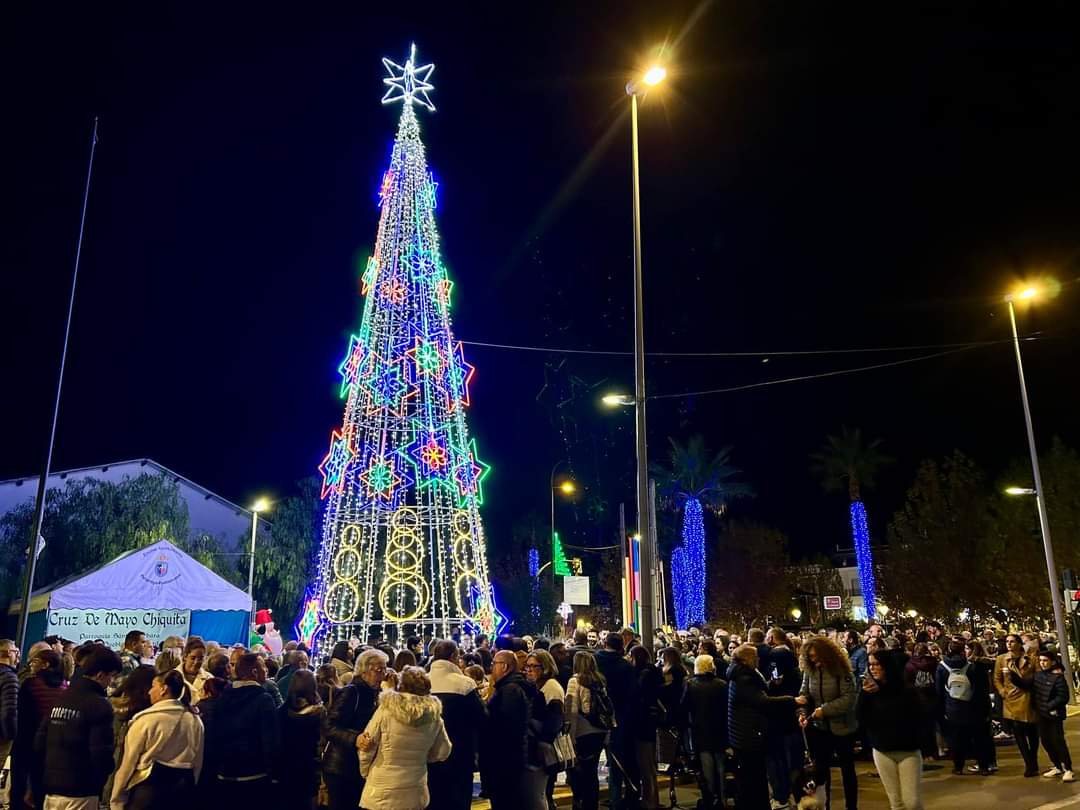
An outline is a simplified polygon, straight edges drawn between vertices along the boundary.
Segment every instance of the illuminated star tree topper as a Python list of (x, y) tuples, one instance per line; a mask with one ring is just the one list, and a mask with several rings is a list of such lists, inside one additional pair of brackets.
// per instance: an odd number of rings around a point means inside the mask
[(383, 105), (401, 100), (404, 105), (419, 104), (434, 112), (435, 108), (428, 95), (428, 91), (432, 91), (434, 87), (429, 80), (435, 64), (416, 66), (415, 61), (416, 46), (411, 44), (410, 54), (403, 67), (387, 58), (381, 59), (390, 76), (382, 81), (389, 87), (382, 99)]

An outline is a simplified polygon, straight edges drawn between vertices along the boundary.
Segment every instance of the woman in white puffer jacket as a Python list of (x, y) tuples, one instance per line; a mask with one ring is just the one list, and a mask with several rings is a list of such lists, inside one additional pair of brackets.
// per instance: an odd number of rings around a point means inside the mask
[(448, 758), (452, 747), (441, 716), (441, 702), (430, 694), (430, 680), (422, 668), (408, 665), (400, 674), (398, 691), (383, 691), (379, 698), (379, 705), (358, 742), (361, 774), (366, 780), (361, 799), (361, 806), (367, 810), (422, 810), (431, 802), (426, 780), (428, 762), (441, 762)]

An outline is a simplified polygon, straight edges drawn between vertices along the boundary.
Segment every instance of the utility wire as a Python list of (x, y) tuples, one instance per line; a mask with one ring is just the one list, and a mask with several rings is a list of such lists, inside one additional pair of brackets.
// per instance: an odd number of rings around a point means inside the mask
[[(930, 349), (954, 349), (958, 350), (1011, 343), (1011, 337), (996, 340), (955, 343), (827, 349), (727, 352), (646, 352), (646, 357), (689, 358), (716, 357), (759, 357), (804, 356), (836, 354), (877, 353), (908, 351), (924, 351)], [(633, 351), (617, 351), (563, 348), (506, 344), (462, 340), (465, 345), (487, 348), (562, 354), (633, 357)], [(1020, 337), (1021, 341), (1031, 341), (1040, 339), (1041, 333), (1033, 333)]]
[(724, 388), (669, 394), (648, 395), (648, 400), (681, 398), (695, 396), (733, 392), (781, 384), (857, 373), (918, 362), (966, 351), (988, 344), (975, 344), (936, 353), (866, 366), (771, 380)]

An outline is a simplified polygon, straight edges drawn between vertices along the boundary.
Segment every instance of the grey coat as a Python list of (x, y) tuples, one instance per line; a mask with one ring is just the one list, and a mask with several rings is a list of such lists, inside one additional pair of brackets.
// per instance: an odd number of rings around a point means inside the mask
[(821, 707), (823, 711), (823, 719), (814, 721), (815, 725), (822, 730), (826, 730), (837, 736), (847, 736), (855, 732), (858, 726), (855, 710), (855, 704), (857, 693), (853, 676), (849, 674), (837, 676), (818, 669), (804, 673), (799, 695), (809, 697), (809, 704), (800, 709), (800, 713), (811, 714), (816, 708)]

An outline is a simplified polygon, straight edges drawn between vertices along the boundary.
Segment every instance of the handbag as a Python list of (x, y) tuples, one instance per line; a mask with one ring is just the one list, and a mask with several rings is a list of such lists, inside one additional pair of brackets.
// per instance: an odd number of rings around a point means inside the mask
[(562, 729), (551, 743), (539, 741), (539, 749), (542, 755), (544, 768), (550, 773), (572, 769), (576, 762), (576, 750), (572, 738), (568, 732), (569, 724), (564, 724)]

